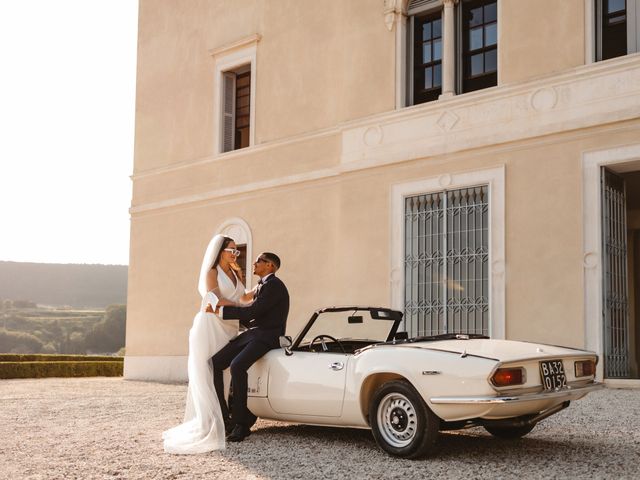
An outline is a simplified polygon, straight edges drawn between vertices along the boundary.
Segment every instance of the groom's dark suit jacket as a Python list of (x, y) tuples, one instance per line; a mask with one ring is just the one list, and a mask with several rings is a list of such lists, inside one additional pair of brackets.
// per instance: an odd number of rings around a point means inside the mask
[(265, 281), (260, 288), (252, 304), (245, 306), (227, 306), (222, 309), (223, 319), (239, 319), (241, 324), (249, 329), (239, 335), (235, 341), (246, 343), (256, 339), (274, 348), (279, 348), (279, 336), (284, 335), (289, 308), (289, 296), (287, 288), (281, 280), (272, 274)]

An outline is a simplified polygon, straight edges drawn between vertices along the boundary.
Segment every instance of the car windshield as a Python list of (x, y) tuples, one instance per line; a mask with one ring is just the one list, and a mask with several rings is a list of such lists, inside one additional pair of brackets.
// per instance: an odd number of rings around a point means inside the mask
[(308, 345), (317, 335), (328, 335), (338, 340), (365, 341), (369, 343), (377, 343), (387, 341), (392, 332), (397, 319), (388, 311), (380, 310), (354, 310), (345, 311), (329, 311), (320, 313), (301, 340), (299, 346)]

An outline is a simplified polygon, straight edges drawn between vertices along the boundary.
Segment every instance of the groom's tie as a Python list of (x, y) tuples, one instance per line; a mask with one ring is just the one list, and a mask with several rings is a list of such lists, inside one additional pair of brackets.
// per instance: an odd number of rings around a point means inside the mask
[(256, 296), (257, 297), (260, 293), (262, 287), (264, 283), (265, 282), (261, 279), (260, 279), (257, 285)]

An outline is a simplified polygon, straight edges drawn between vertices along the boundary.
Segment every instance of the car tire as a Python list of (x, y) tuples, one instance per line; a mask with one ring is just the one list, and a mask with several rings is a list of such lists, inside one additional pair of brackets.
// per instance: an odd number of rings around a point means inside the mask
[(440, 420), (428, 407), (420, 395), (409, 382), (401, 380), (395, 380), (383, 384), (375, 391), (369, 406), (369, 421), (375, 441), (383, 450), (392, 455), (405, 458), (417, 458), (426, 456), (434, 452), (440, 424)]
[(490, 434), (496, 437), (504, 439), (515, 439), (520, 438), (526, 435), (532, 431), (535, 426), (535, 424), (531, 425), (516, 427), (507, 427), (485, 426), (484, 427)]

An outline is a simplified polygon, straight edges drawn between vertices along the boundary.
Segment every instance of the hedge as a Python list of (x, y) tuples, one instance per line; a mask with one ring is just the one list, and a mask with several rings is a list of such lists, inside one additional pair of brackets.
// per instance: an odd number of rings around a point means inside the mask
[(80, 362), (122, 362), (124, 357), (114, 356), (101, 356), (79, 355), (41, 354), (0, 354), (0, 362), (63, 362), (67, 361)]
[(20, 362), (0, 362), (0, 379), (25, 378), (62, 377), (82, 377), (105, 376), (123, 376), (123, 361), (22, 361)]

